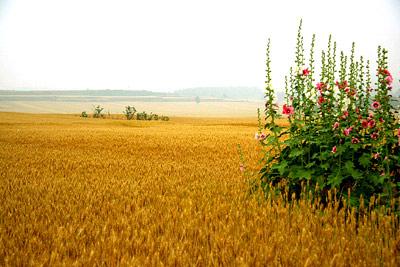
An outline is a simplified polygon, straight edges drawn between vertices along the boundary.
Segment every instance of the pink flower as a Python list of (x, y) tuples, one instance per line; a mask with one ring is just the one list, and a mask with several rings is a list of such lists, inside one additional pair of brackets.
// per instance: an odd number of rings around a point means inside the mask
[(384, 121), (385, 120), (381, 117), (380, 116), (379, 120), (382, 124)]
[(353, 137), (351, 141), (353, 144), (356, 144), (360, 142), (358, 138)]
[(290, 106), (287, 106), (285, 103), (283, 106), (283, 109), (282, 113), (287, 115), (291, 115), (294, 114), (294, 107)]
[(378, 133), (375, 132), (370, 135), (371, 139), (376, 140), (378, 137)]
[(390, 74), (390, 76), (387, 76), (385, 79), (386, 83), (389, 85), (391, 85), (393, 82), (393, 78)]
[(348, 87), (347, 87), (343, 90), (347, 93), (351, 92), (350, 91), (350, 88)]
[(265, 139), (266, 138), (266, 134), (264, 133), (259, 134), (259, 133), (256, 132), (255, 135), (255, 139), (259, 141), (261, 141)]
[(368, 121), (366, 120), (364, 120), (361, 122), (362, 128), (367, 128), (368, 126)]
[(310, 70), (307, 68), (303, 69), (302, 72), (303, 76), (308, 76), (310, 74)]
[(350, 116), (349, 115), (349, 113), (346, 109), (346, 111), (344, 111), (343, 115), (346, 117)]
[(335, 146), (333, 147), (332, 148), (331, 152), (334, 153), (336, 153), (337, 149), (337, 147)]
[(380, 153), (378, 152), (379, 153), (374, 153), (373, 156), (374, 159), (378, 159), (380, 157)]
[(373, 118), (374, 117), (373, 113), (370, 113), (369, 115), (369, 119)]
[(400, 127), (397, 131), (397, 135), (400, 139)]
[(370, 105), (375, 109), (381, 108), (379, 107), (381, 106), (379, 102), (375, 101)]
[(385, 82), (390, 86), (393, 82), (393, 78), (390, 72), (386, 69), (379, 69), (379, 74), (383, 74), (381, 75), (386, 76), (384, 79)]
[(316, 84), (316, 87), (319, 92), (322, 93), (323, 89), (325, 88), (325, 84), (322, 82), (320, 82)]
[(239, 168), (241, 172), (244, 172), (245, 171), (245, 167), (241, 162)]
[(339, 122), (335, 122), (333, 125), (333, 129), (337, 129), (340, 125)]
[(347, 87), (348, 85), (348, 83), (345, 79), (344, 81), (340, 83), (337, 81), (336, 80), (336, 85), (337, 85), (339, 89), (343, 89)]
[(350, 132), (352, 131), (352, 127), (348, 128), (345, 128), (343, 132), (345, 136), (349, 136)]
[(376, 124), (374, 120), (370, 120), (368, 123), (368, 127), (371, 128), (375, 127)]

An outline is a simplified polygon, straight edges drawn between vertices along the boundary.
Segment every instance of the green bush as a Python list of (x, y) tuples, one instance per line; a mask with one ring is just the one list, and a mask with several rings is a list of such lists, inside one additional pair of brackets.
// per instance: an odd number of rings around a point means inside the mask
[(104, 108), (99, 105), (98, 105), (94, 107), (93, 114), (93, 118), (104, 118), (104, 116), (103, 112)]
[(127, 119), (128, 120), (130, 120), (134, 118), (136, 111), (135, 107), (133, 106), (126, 106), (124, 112), (123, 112)]

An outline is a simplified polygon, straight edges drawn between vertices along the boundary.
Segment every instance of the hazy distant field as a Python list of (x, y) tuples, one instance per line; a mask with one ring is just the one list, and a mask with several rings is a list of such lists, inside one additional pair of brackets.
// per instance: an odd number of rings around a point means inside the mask
[(111, 102), (63, 102), (59, 101), (55, 102), (45, 101), (0, 101), (0, 111), (15, 112), (38, 113), (70, 113), (80, 114), (83, 110), (90, 114), (95, 105), (100, 105), (105, 108), (105, 111), (116, 114), (122, 114), (123, 110), (126, 105), (133, 105), (139, 111), (154, 112), (152, 113), (163, 114), (169, 116), (211, 117), (243, 117), (256, 116), (258, 107), (263, 108), (264, 103), (262, 101), (256, 102), (202, 102), (198, 104), (194, 102), (126, 102), (121, 101)]
[(0, 266), (95, 266), (149, 266), (206, 266), (213, 265), (236, 266), (383, 266), (399, 266), (400, 230), (393, 227), (394, 217), (372, 213), (373, 218), (360, 221), (358, 226), (353, 219), (344, 224), (344, 213), (329, 208), (323, 213), (305, 201), (290, 209), (281, 201), (270, 203), (248, 194), (246, 179), (239, 170), (239, 158), (236, 145), (241, 144), (245, 155), (247, 169), (255, 169), (261, 156), (260, 149), (254, 140), (254, 133), (257, 128), (257, 118), (174, 118), (170, 121), (135, 121), (82, 118), (70, 115), (49, 115), (0, 113)]

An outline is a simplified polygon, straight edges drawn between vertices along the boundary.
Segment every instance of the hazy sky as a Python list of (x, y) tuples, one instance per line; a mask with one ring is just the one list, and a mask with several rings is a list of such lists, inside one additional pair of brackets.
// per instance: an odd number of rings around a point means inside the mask
[(338, 43), (338, 48), (349, 52), (352, 40), (356, 42), (358, 53), (375, 60), (377, 46), (381, 44), (390, 50), (390, 68), (397, 81), (400, 76), (400, 0), (341, 0), (263, 1), (205, 0), (199, 1), (181, 0), (149, 0), (143, 1), (103, 0), (0, 0), (0, 89), (30, 88), (35, 89), (147, 89), (159, 91), (168, 91), (182, 88), (205, 86), (255, 86), (263, 88), (266, 39), (270, 37), (272, 41), (273, 85), (282, 86), (283, 78), (293, 61), (296, 32), (299, 19), (303, 18), (305, 41), (308, 47), (313, 32), (317, 34), (317, 54), (319, 58), (321, 48), (325, 47), (330, 32)]

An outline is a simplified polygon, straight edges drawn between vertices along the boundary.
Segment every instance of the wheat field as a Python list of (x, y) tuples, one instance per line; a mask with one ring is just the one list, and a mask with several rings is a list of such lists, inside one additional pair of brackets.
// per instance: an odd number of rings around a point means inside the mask
[(248, 194), (248, 177), (240, 172), (237, 144), (241, 145), (246, 161), (246, 170), (257, 170), (262, 153), (254, 139), (257, 123), (257, 118), (172, 118), (169, 122), (149, 121), (127, 121), (116, 117), (112, 119), (92, 119), (69, 115), (44, 115), (9, 113), (0, 113), (0, 266), (199, 266), (400, 266), (400, 234), (396, 217), (373, 210), (356, 221), (353, 214), (338, 210), (334, 201), (324, 212), (304, 199), (290, 208), (280, 199), (265, 201), (258, 193)]

